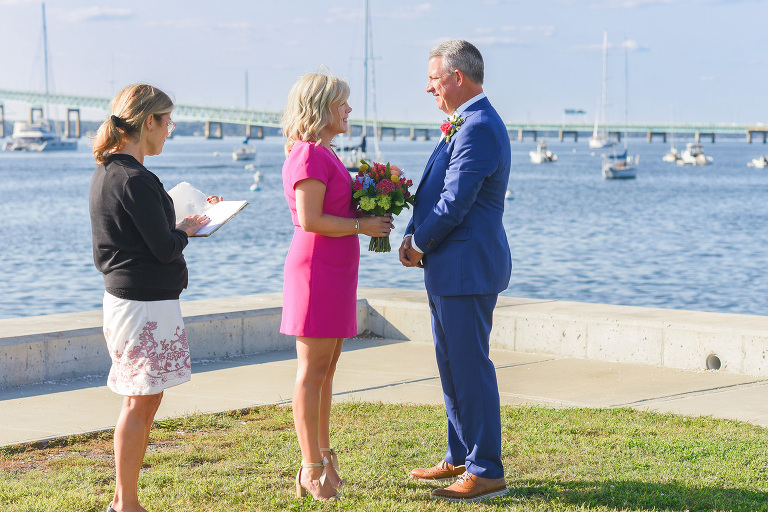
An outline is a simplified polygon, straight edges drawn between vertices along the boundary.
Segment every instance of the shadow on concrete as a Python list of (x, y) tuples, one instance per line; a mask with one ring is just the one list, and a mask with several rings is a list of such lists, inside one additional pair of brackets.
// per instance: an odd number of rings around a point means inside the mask
[[(101, 387), (106, 385), (109, 370), (107, 366), (102, 374), (96, 374), (74, 379), (59, 380), (0, 389), (0, 401), (11, 400), (43, 395), (52, 395), (57, 393)], [(291, 361), (296, 359), (296, 349), (286, 350), (209, 360), (192, 360), (192, 374), (210, 372), (228, 368)], [(358, 337), (347, 339), (344, 344), (344, 352), (356, 351), (378, 346), (382, 346), (407, 342), (407, 340), (395, 340), (381, 338), (374, 334), (365, 334)]]
[(43, 395), (53, 395), (57, 393), (100, 387), (105, 385), (107, 380), (108, 370), (104, 373), (99, 375), (91, 375), (75, 379), (60, 380), (14, 387), (0, 389), (0, 402), (5, 401)]

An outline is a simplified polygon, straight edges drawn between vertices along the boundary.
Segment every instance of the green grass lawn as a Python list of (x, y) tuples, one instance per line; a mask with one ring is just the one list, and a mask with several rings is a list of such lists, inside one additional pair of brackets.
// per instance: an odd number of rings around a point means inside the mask
[[(430, 485), (410, 481), (406, 476), (413, 466), (430, 466), (443, 458), (445, 438), (445, 415), (442, 407), (357, 403), (334, 405), (332, 438), (339, 455), (342, 476), (348, 481), (341, 504), (322, 504), (294, 497), (294, 478), (301, 459), (289, 407), (269, 406), (228, 413), (192, 416), (156, 422), (139, 484), (142, 503), (151, 511), (343, 510), (390, 511), (498, 510), (555, 511), (649, 510), (692, 511), (697, 510), (768, 511), (768, 430), (735, 421), (656, 414), (626, 409), (553, 409), (534, 407), (502, 407), (503, 453), (509, 495), (481, 504), (454, 504), (429, 499)], [(104, 512), (114, 490), (112, 432), (60, 439), (41, 445), (34, 444), (0, 448), (0, 507), (2, 511)]]

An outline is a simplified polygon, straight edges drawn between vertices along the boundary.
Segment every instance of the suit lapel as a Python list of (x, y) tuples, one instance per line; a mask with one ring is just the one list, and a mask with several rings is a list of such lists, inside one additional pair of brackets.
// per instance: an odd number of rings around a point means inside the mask
[[(418, 193), (422, 183), (424, 183), (432, 168), (434, 161), (437, 156), (447, 144), (444, 135), (441, 140), (433, 152), (426, 166), (418, 187), (415, 193)], [(489, 105), (487, 98), (483, 98), (468, 107), (461, 116), (465, 121), (479, 110)]]
[(446, 144), (444, 136), (434, 150), (426, 166), (416, 191), (417, 195), (419, 190), (426, 179), (430, 172), (435, 159), (440, 152)]
[(443, 137), (433, 152), (425, 168), (425, 175), (429, 171), (435, 159), (442, 149), (446, 144), (445, 138)]

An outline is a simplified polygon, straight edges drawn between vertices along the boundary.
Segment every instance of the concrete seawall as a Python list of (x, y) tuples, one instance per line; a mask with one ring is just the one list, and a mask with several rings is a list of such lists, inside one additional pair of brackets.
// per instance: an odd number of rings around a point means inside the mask
[[(501, 297), (496, 308), (491, 342), (493, 347), (514, 351), (602, 361), (642, 364), (684, 369), (706, 369), (708, 365), (719, 363), (721, 372), (768, 377), (768, 317)], [(107, 373), (110, 362), (101, 331), (101, 311), (0, 320), (0, 388)], [(204, 360), (290, 349), (294, 344), (294, 338), (280, 334), (281, 293), (183, 302), (182, 307), (193, 360)], [(368, 288), (358, 292), (358, 327), (360, 332), (368, 330), (387, 338), (431, 343), (429, 309), (424, 291)]]

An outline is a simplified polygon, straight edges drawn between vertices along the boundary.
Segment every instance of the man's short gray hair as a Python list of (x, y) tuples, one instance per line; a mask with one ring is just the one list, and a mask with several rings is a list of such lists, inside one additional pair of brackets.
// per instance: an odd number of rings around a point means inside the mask
[(484, 78), (484, 65), (482, 55), (476, 47), (466, 40), (456, 40), (450, 40), (439, 44), (432, 48), (429, 54), (430, 59), (434, 57), (442, 57), (443, 60), (442, 65), (444, 71), (448, 72), (452, 72), (457, 69), (461, 71), (473, 82), (481, 86)]

